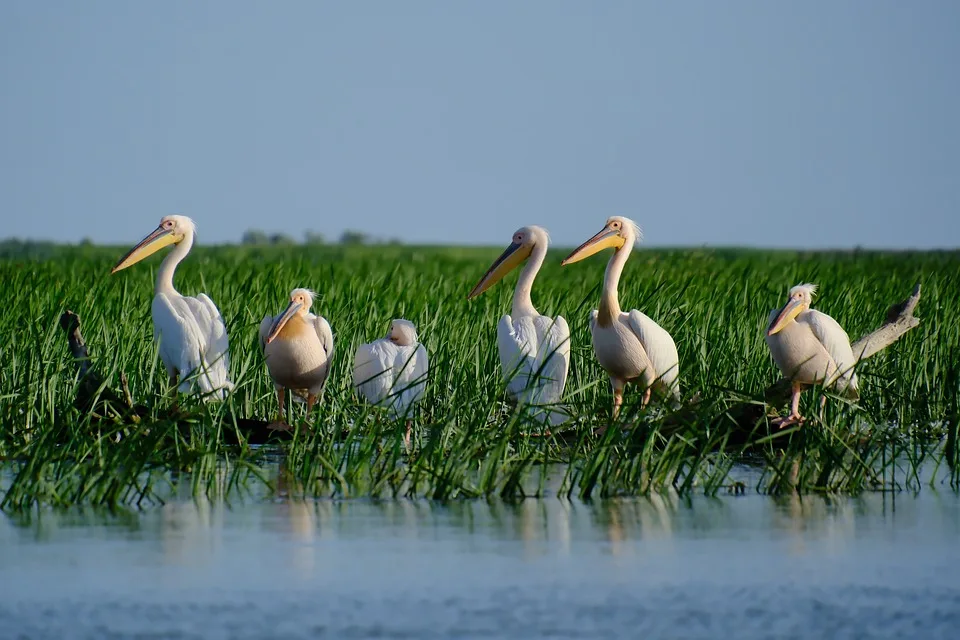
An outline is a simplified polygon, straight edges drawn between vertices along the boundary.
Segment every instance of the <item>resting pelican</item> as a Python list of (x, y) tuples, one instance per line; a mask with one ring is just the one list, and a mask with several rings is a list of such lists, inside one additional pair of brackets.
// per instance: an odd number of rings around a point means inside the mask
[[(561, 400), (569, 367), (570, 347), (570, 332), (566, 321), (561, 315), (554, 318), (540, 314), (531, 302), (531, 291), (534, 280), (544, 261), (549, 243), (548, 231), (538, 226), (533, 225), (520, 228), (513, 235), (512, 242), (488, 270), (469, 294), (468, 299), (473, 298), (491, 287), (523, 262), (527, 261), (517, 281), (510, 314), (502, 316), (497, 328), (498, 348), (504, 377), (507, 382), (508, 393), (520, 404), (542, 405), (555, 404)], [(545, 418), (555, 426), (568, 418), (567, 413), (554, 408), (546, 416), (539, 410), (534, 417)]]
[(592, 310), (590, 323), (594, 349), (599, 363), (609, 374), (613, 392), (613, 418), (619, 415), (625, 384), (636, 379), (644, 388), (643, 407), (649, 402), (652, 388), (679, 401), (679, 361), (677, 349), (671, 335), (646, 315), (634, 309), (625, 314), (620, 308), (618, 294), (618, 284), (624, 266), (634, 245), (643, 237), (637, 224), (625, 217), (613, 216), (608, 219), (603, 229), (571, 253), (561, 264), (566, 265), (582, 260), (606, 248), (616, 249), (606, 268), (599, 310)]
[(298, 288), (291, 291), (289, 305), (282, 313), (274, 317), (267, 315), (262, 320), (259, 330), (259, 342), (264, 355), (269, 373), (275, 385), (280, 417), (278, 423), (282, 425), (284, 418), (284, 390), (289, 389), (295, 393), (306, 392), (308, 416), (325, 384), (334, 350), (334, 340), (330, 325), (325, 318), (310, 313), (313, 302), (314, 293), (304, 288)]
[(803, 385), (821, 384), (825, 387), (832, 386), (852, 399), (858, 398), (858, 381), (853, 368), (856, 363), (848, 336), (839, 324), (831, 316), (810, 308), (817, 286), (813, 284), (799, 284), (790, 289), (788, 302), (781, 308), (772, 310), (769, 317), (766, 339), (774, 360), (784, 376), (792, 381), (792, 399), (790, 415), (779, 423), (781, 427), (804, 421), (799, 412), (799, 399)]
[[(429, 364), (425, 347), (419, 342), (415, 325), (406, 319), (396, 319), (391, 322), (390, 328), (386, 337), (359, 346), (355, 356), (353, 375), (353, 385), (370, 404), (387, 406), (393, 416), (408, 417), (410, 408), (421, 398), (425, 390)], [(412, 423), (408, 418), (404, 439), (405, 445), (409, 448)]]
[(157, 274), (152, 310), (155, 340), (159, 341), (159, 353), (173, 386), (180, 377), (179, 391), (189, 392), (194, 382), (207, 399), (222, 399), (234, 385), (229, 379), (229, 352), (228, 337), (223, 319), (217, 307), (209, 297), (202, 293), (195, 297), (182, 296), (173, 286), (173, 278), (176, 267), (188, 255), (193, 243), (196, 229), (193, 220), (180, 214), (162, 217), (159, 226), (119, 260), (110, 273), (115, 273), (140, 261), (166, 246), (173, 244), (174, 248), (164, 259)]

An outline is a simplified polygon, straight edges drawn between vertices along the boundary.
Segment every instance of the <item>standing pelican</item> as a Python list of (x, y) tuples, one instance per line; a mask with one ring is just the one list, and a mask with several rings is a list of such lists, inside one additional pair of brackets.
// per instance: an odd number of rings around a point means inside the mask
[(858, 381), (853, 368), (856, 363), (848, 336), (839, 324), (831, 316), (810, 308), (817, 286), (813, 284), (799, 284), (790, 289), (788, 302), (781, 308), (772, 310), (769, 316), (766, 340), (775, 362), (785, 377), (791, 380), (792, 386), (791, 414), (779, 423), (781, 427), (802, 422), (803, 418), (799, 413), (799, 400), (803, 385), (821, 384), (825, 387), (832, 386), (852, 399), (858, 398)]
[[(533, 283), (544, 261), (549, 243), (548, 231), (538, 226), (533, 225), (520, 228), (513, 235), (512, 242), (488, 270), (469, 294), (468, 300), (485, 291), (526, 260), (516, 285), (510, 314), (502, 316), (497, 328), (498, 346), (503, 374), (507, 382), (508, 393), (520, 404), (545, 405), (558, 403), (562, 396), (569, 367), (570, 347), (570, 332), (566, 321), (561, 315), (554, 318), (540, 314), (532, 304), (531, 291)], [(567, 413), (553, 408), (546, 417), (540, 410), (534, 416), (544, 417), (555, 426), (568, 418)]]
[(391, 322), (390, 328), (386, 337), (359, 346), (356, 352), (353, 373), (353, 383), (358, 392), (371, 404), (388, 406), (390, 414), (407, 418), (404, 442), (409, 449), (412, 423), (408, 416), (411, 406), (421, 398), (425, 390), (429, 364), (425, 347), (419, 342), (415, 325), (406, 319), (396, 319)]
[(159, 226), (119, 260), (110, 273), (115, 273), (140, 261), (166, 246), (173, 244), (174, 248), (164, 259), (157, 274), (152, 310), (155, 340), (159, 341), (159, 353), (173, 386), (180, 379), (179, 392), (189, 392), (194, 382), (207, 399), (222, 399), (234, 385), (229, 379), (229, 345), (224, 321), (217, 307), (209, 297), (202, 293), (195, 297), (182, 296), (173, 286), (173, 278), (176, 267), (188, 255), (193, 243), (196, 229), (193, 220), (180, 214), (162, 217)]
[(278, 421), (282, 425), (284, 418), (284, 390), (289, 389), (294, 392), (306, 392), (308, 416), (325, 384), (334, 350), (334, 341), (330, 325), (325, 318), (309, 313), (313, 303), (313, 292), (304, 288), (297, 288), (291, 292), (288, 306), (282, 313), (274, 317), (267, 315), (262, 320), (259, 330), (259, 342), (264, 355), (269, 373), (275, 385), (280, 417)]
[(608, 219), (603, 229), (571, 253), (561, 264), (566, 265), (579, 261), (606, 248), (616, 249), (606, 268), (599, 310), (592, 310), (590, 323), (594, 350), (600, 364), (609, 375), (613, 391), (613, 418), (619, 415), (625, 384), (636, 379), (644, 388), (643, 407), (649, 402), (652, 388), (679, 401), (679, 361), (677, 349), (671, 335), (646, 315), (634, 309), (626, 313), (620, 309), (618, 294), (618, 283), (625, 264), (635, 243), (642, 237), (639, 227), (630, 219), (618, 215)]

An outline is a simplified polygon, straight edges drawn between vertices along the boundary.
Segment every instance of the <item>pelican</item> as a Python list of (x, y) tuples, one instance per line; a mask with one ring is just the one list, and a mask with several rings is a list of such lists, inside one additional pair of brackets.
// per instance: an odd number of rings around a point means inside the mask
[(283, 425), (284, 415), (284, 390), (289, 389), (295, 393), (306, 393), (308, 416), (325, 384), (334, 350), (334, 340), (330, 325), (325, 318), (309, 313), (313, 303), (314, 292), (304, 288), (297, 288), (291, 292), (288, 305), (282, 313), (274, 317), (267, 314), (259, 326), (259, 342), (266, 361), (268, 371), (275, 385), (280, 417), (277, 424)]
[[(799, 284), (790, 289), (788, 301), (783, 307), (770, 312), (766, 334), (766, 340), (775, 362), (785, 377), (791, 380), (792, 386), (791, 414), (778, 423), (782, 427), (804, 421), (799, 412), (799, 398), (804, 385), (821, 384), (825, 387), (833, 387), (851, 399), (859, 398), (857, 378), (853, 368), (856, 363), (848, 336), (839, 324), (831, 316), (810, 308), (817, 286), (813, 284)], [(821, 407), (826, 398), (821, 399)]]
[(571, 253), (561, 264), (566, 265), (582, 260), (606, 248), (615, 248), (614, 253), (607, 265), (599, 308), (591, 312), (590, 323), (594, 350), (600, 364), (609, 375), (613, 391), (613, 418), (617, 418), (621, 406), (625, 384), (629, 381), (636, 381), (644, 387), (642, 406), (648, 405), (653, 387), (665, 395), (671, 395), (675, 402), (679, 401), (679, 357), (674, 341), (668, 332), (639, 310), (622, 311), (619, 303), (618, 284), (624, 266), (635, 243), (643, 236), (636, 223), (625, 217), (615, 216), (608, 219), (603, 229)]
[[(425, 390), (429, 364), (425, 347), (419, 342), (415, 325), (406, 319), (395, 319), (391, 323), (386, 337), (359, 346), (355, 356), (353, 375), (353, 383), (359, 394), (372, 404), (388, 406), (390, 413), (394, 416), (409, 417), (410, 407), (422, 397)], [(408, 418), (404, 439), (405, 445), (409, 448), (412, 423)]]
[[(488, 270), (469, 294), (468, 299), (474, 298), (494, 285), (508, 273), (526, 261), (515, 288), (511, 313), (503, 315), (497, 327), (498, 351), (509, 395), (520, 404), (547, 405), (558, 403), (562, 396), (569, 368), (570, 348), (570, 332), (566, 321), (561, 315), (554, 318), (540, 314), (532, 304), (531, 291), (533, 283), (544, 261), (549, 243), (549, 235), (543, 227), (532, 225), (519, 228), (513, 235), (512, 242)], [(555, 426), (568, 418), (565, 412), (555, 408), (545, 414), (540, 410), (534, 414), (537, 419), (545, 419)]]
[(196, 297), (183, 296), (174, 288), (173, 277), (177, 266), (188, 254), (193, 244), (196, 228), (192, 218), (180, 215), (170, 215), (162, 218), (158, 227), (119, 260), (110, 273), (116, 273), (144, 259), (162, 248), (172, 244), (174, 248), (163, 260), (157, 273), (152, 310), (155, 340), (159, 342), (159, 352), (173, 387), (180, 378), (179, 391), (187, 393), (195, 383), (206, 400), (223, 398), (234, 385), (229, 379), (229, 352), (228, 337), (223, 319), (216, 305), (207, 295), (201, 293)]

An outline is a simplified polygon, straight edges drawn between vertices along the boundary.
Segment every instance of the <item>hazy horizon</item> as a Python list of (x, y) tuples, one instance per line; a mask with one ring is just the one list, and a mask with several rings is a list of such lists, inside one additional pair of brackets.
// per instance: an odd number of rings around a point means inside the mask
[(183, 213), (197, 220), (200, 244), (237, 243), (247, 229), (288, 235), (301, 242), (306, 231), (320, 232), (332, 243), (348, 228), (410, 244), (501, 246), (525, 223), (546, 226), (557, 246), (575, 246), (597, 231), (609, 215), (628, 215), (642, 226), (647, 247), (950, 249), (960, 246), (960, 90), (953, 64), (960, 59), (960, 3), (944, 0), (912, 4), (888, 0), (866, 3), (649, 2), (407, 3), (341, 4), (292, 0), (279, 6), (248, 1), (159, 4), (12, 0), (0, 5), (0, 208), (4, 213), (2, 236), (76, 244), (86, 237), (101, 245), (132, 245), (152, 229), (164, 214)]

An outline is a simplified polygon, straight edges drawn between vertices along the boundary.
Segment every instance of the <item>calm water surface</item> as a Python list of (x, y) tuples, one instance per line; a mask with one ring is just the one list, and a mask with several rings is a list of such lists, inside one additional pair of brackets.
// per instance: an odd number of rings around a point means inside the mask
[(28, 519), (0, 515), (0, 638), (477, 638), (649, 637), (654, 638), (960, 638), (960, 497), (926, 490), (917, 497), (871, 495), (856, 499), (776, 499), (755, 495), (683, 501), (673, 497), (581, 503), (549, 499), (514, 504), (344, 501), (268, 502), (234, 505), (184, 501), (133, 514), (43, 512)]

